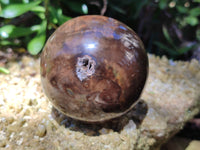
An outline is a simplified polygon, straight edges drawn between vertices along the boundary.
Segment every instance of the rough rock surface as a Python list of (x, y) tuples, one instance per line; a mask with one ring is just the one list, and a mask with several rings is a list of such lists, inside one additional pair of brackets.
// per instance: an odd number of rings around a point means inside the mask
[[(120, 122), (121, 127), (116, 129), (113, 125), (109, 126), (103, 124), (98, 126), (98, 128), (92, 128), (86, 125), (84, 127), (80, 124), (69, 121), (65, 122), (66, 118), (61, 115), (55, 116), (56, 112), (52, 110), (52, 105), (48, 101), (42, 91), (40, 83), (39, 66), (39, 61), (29, 57), (23, 57), (21, 61), (9, 63), (8, 67), (11, 73), (7, 75), (0, 74), (0, 149), (37, 149), (41, 150), (46, 149), (54, 149), (97, 150), (111, 149), (116, 150), (142, 150), (155, 149), (159, 148), (161, 144), (167, 140), (181, 129), (186, 121), (187, 121), (200, 111), (200, 64), (193, 59), (190, 63), (186, 62), (177, 62), (169, 61), (164, 57), (161, 59), (149, 54), (150, 67), (150, 71), (147, 84), (141, 98), (144, 99), (131, 112), (114, 123), (118, 124)], [(82, 130), (76, 129), (80, 127)]]

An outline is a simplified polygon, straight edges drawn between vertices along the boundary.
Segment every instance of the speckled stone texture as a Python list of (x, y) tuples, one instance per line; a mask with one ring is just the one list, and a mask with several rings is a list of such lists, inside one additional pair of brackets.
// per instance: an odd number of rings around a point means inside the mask
[[(8, 67), (11, 73), (8, 75), (0, 74), (0, 149), (29, 149), (27, 150), (37, 149), (41, 150), (46, 149), (53, 150), (57, 149), (66, 150), (130, 150), (141, 150), (158, 149), (160, 145), (176, 133), (183, 127), (184, 123), (190, 119), (200, 111), (200, 94), (199, 90), (200, 86), (200, 65), (197, 61), (193, 60), (190, 62), (177, 62), (169, 61), (164, 57), (161, 59), (152, 55), (149, 55), (149, 61), (150, 63), (148, 80), (144, 91), (141, 98), (145, 100), (143, 103), (136, 106), (127, 116), (132, 116), (132, 118), (124, 117), (126, 124), (123, 125), (120, 130), (116, 130), (103, 125), (98, 129), (99, 135), (87, 134), (84, 131), (74, 130), (73, 125), (65, 127), (62, 118), (53, 118), (52, 111), (52, 106), (43, 93), (41, 86), (39, 70), (39, 60), (28, 57), (24, 57), (18, 62), (9, 63), (7, 67)], [(143, 110), (143, 106), (146, 110), (144, 114)]]

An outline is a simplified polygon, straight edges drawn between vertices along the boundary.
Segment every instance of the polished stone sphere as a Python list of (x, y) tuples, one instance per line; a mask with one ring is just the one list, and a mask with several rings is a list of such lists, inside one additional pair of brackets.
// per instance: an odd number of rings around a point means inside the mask
[(83, 16), (72, 19), (62, 25), (51, 35), (46, 44), (41, 55), (41, 80), (44, 91), (49, 100), (53, 103), (54, 107), (69, 117), (87, 122), (101, 122), (118, 117), (129, 111), (135, 104), (139, 98), (144, 87), (148, 73), (148, 59), (142, 42), (135, 32), (130, 28), (124, 24), (114, 19), (102, 16), (94, 15), (89, 16)]

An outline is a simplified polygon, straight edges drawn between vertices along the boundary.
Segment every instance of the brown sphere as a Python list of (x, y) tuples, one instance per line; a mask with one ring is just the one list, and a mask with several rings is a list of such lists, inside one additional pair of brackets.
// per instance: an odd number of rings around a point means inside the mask
[(41, 79), (44, 91), (49, 99), (58, 110), (72, 118), (88, 122), (100, 122), (118, 117), (130, 110), (139, 98), (145, 84), (148, 72), (148, 59), (142, 42), (135, 32), (124, 24), (114, 19), (102, 16), (92, 15), (90, 16), (83, 16), (72, 19), (59, 27), (51, 36), (48, 40), (41, 55)]

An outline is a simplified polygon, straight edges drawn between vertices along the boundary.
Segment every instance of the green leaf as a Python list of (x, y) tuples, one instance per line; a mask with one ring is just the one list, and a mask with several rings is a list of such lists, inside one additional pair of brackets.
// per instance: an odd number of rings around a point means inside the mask
[(88, 14), (88, 8), (86, 4), (83, 4), (82, 7), (82, 11), (84, 14)]
[(194, 0), (192, 1), (200, 3), (200, 0)]
[(9, 74), (10, 73), (8, 69), (1, 67), (0, 68), (0, 72), (5, 74)]
[(3, 46), (17, 46), (21, 43), (17, 43), (13, 41), (9, 40), (0, 40), (0, 45)]
[[(132, 10), (130, 15), (134, 17), (133, 18), (137, 19), (136, 18), (138, 17), (141, 12), (142, 8), (147, 4), (148, 4), (148, 0), (141, 0), (143, 1), (139, 1), (135, 2), (137, 1), (132, 1), (132, 3), (130, 5), (132, 6), (131, 9)], [(137, 5), (134, 4), (138, 3), (137, 4)]]
[(30, 54), (35, 55), (37, 55), (42, 49), (45, 43), (46, 39), (46, 30), (47, 22), (45, 21), (43, 21), (40, 26), (40, 30), (39, 30), (37, 35), (29, 42), (27, 47)]
[(28, 49), (29, 53), (33, 55), (37, 55), (42, 49), (45, 43), (46, 37), (45, 33), (42, 33), (38, 35), (33, 38), (28, 44)]
[(72, 18), (64, 15), (63, 16), (62, 9), (60, 8), (55, 8), (50, 6), (49, 8), (50, 12), (49, 10), (50, 14), (50, 22), (54, 22), (52, 23), (60, 25), (67, 21), (71, 19)]
[(6, 5), (14, 3), (21, 3), (21, 0), (0, 0), (0, 3)]
[(115, 5), (111, 3), (110, 6), (111, 8), (117, 12), (122, 14), (125, 15), (126, 13), (126, 11), (121, 8), (120, 7)]
[(36, 6), (32, 8), (31, 11), (36, 12), (46, 13), (45, 12), (45, 8), (42, 6)]
[(17, 27), (13, 25), (7, 25), (0, 28), (0, 37), (5, 38), (13, 38), (25, 36), (29, 35), (36, 31), (37, 28), (33, 28), (35, 27), (33, 26), (29, 28), (21, 27)]
[(196, 17), (200, 15), (200, 8), (198, 7), (191, 9), (189, 13), (190, 15), (191, 16)]
[[(69, 5), (69, 8), (73, 11), (77, 13), (83, 14), (82, 7), (82, 5), (83, 3), (76, 1), (66, 1), (67, 5), (68, 7)], [(64, 1), (63, 0), (63, 2), (64, 2)]]
[(196, 30), (196, 37), (199, 42), (200, 40), (200, 28)]
[(171, 45), (175, 50), (176, 48), (176, 47), (173, 42), (173, 41), (170, 36), (166, 27), (164, 25), (163, 27), (162, 30), (163, 28), (163, 33), (166, 39)]
[(197, 17), (189, 16), (185, 18), (185, 20), (189, 25), (194, 26), (198, 25), (199, 21)]
[(57, 12), (57, 17), (59, 26), (60, 25), (67, 21), (71, 19), (72, 18), (64, 15), (63, 14), (61, 9), (58, 9)]
[(160, 0), (159, 3), (159, 8), (161, 9), (165, 9), (167, 7), (168, 1), (166, 0)]
[(165, 45), (161, 43), (156, 41), (156, 42), (153, 43), (156, 44), (160, 49), (164, 50), (169, 54), (172, 56), (176, 56), (178, 54), (174, 49), (170, 48)]
[(187, 53), (189, 51), (194, 48), (194, 45), (191, 46), (183, 47), (177, 50), (177, 51), (180, 55), (183, 54)]
[(181, 6), (176, 6), (176, 7), (178, 11), (179, 12), (184, 14), (188, 12), (188, 8)]
[(58, 19), (58, 24), (60, 25), (71, 19), (72, 18), (67, 16), (61, 15), (60, 16)]
[(32, 9), (34, 7), (41, 3), (41, 0), (39, 0), (32, 2), (28, 3), (14, 4), (10, 4), (5, 6), (0, 13), (0, 17), (7, 18), (13, 18), (21, 15)]
[(58, 22), (57, 15), (57, 9), (51, 6), (49, 6), (49, 14), (50, 18), (49, 16), (50, 22), (51, 22), (55, 24), (59, 23)]
[(9, 0), (0, 0), (1, 4), (5, 4), (3, 5), (9, 4)]
[(41, 12), (33, 12), (42, 20), (46, 19), (45, 18), (45, 13)]
[(23, 3), (29, 3), (31, 1), (27, 0), (22, 0)]

